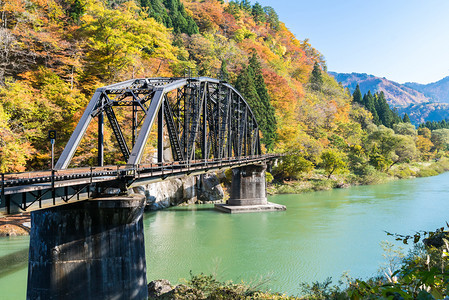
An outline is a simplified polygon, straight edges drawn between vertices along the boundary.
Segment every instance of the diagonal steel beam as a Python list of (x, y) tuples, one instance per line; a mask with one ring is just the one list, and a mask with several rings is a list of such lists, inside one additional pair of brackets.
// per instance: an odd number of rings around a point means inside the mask
[(92, 113), (96, 109), (97, 105), (101, 100), (101, 96), (103, 92), (103, 89), (97, 89), (88, 105), (75, 129), (62, 153), (57, 162), (54, 169), (66, 169), (68, 166), (80, 142), (93, 118)]
[(136, 140), (135, 144), (128, 159), (127, 164), (136, 165), (140, 163), (144, 149), (148, 139), (150, 132), (163, 101), (164, 95), (164, 87), (160, 88), (157, 88), (152, 99), (141, 128)]

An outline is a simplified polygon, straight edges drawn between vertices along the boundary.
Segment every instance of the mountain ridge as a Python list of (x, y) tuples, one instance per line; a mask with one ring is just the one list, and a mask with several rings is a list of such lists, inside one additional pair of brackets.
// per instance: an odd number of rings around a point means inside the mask
[(327, 72), (345, 87), (349, 88), (352, 93), (358, 83), (359, 84), (362, 94), (366, 94), (370, 89), (372, 93), (383, 91), (387, 101), (391, 105), (397, 107), (408, 106), (412, 104), (417, 104), (429, 102), (433, 100), (422, 93), (412, 88), (387, 79), (364, 73), (347, 73)]
[(420, 92), (426, 96), (438, 102), (449, 103), (449, 76), (447, 76), (442, 79), (438, 81), (431, 83), (427, 84), (423, 84), (412, 82), (407, 82), (402, 85), (415, 89)]
[(391, 106), (396, 107), (401, 115), (407, 112), (413, 124), (419, 124), (428, 121), (438, 121), (449, 118), (449, 76), (446, 77), (436, 82), (425, 84), (410, 82), (402, 84), (389, 80), (384, 77), (379, 77), (365, 73), (349, 73), (327, 72), (332, 76), (352, 93), (358, 83), (362, 94), (366, 94), (370, 89), (372, 93), (383, 91), (387, 101)]

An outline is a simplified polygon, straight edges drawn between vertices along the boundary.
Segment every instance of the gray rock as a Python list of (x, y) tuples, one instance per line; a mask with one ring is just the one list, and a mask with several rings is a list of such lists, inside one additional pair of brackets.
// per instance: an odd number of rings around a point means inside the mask
[(224, 196), (224, 192), (221, 186), (218, 177), (214, 174), (209, 173), (200, 175), (200, 187), (198, 193), (198, 199), (204, 202), (215, 201), (222, 200)]
[(179, 205), (184, 204), (193, 204), (198, 202), (199, 199), (202, 202), (219, 201), (223, 199), (224, 193), (217, 176), (211, 173), (198, 176), (186, 176), (179, 178), (170, 179), (142, 186), (135, 187), (130, 193), (135, 193), (145, 195), (147, 209), (152, 210), (157, 210)]
[(151, 281), (148, 285), (148, 295), (150, 299), (160, 297), (172, 291), (174, 288), (168, 280), (162, 279), (161, 280), (157, 280)]

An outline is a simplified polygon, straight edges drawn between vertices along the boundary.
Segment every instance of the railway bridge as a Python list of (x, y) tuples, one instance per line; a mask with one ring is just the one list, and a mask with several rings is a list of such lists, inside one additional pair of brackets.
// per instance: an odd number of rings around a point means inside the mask
[[(258, 124), (248, 104), (239, 92), (228, 83), (212, 78), (199, 77), (195, 78), (152, 78), (134, 79), (100, 88), (96, 90), (61, 155), (52, 170), (14, 174), (1, 174), (1, 195), (0, 209), (3, 214), (12, 214), (30, 210), (32, 215), (27, 299), (58, 299), (63, 298), (78, 299), (147, 299), (145, 254), (144, 249), (142, 216), (146, 197), (128, 192), (134, 187), (179, 176), (194, 175), (233, 167), (232, 189), (228, 204), (217, 207), (227, 212), (240, 211), (250, 208), (257, 210), (277, 210), (285, 208), (267, 202), (265, 176), (266, 163), (280, 156), (275, 154), (262, 154)], [(97, 153), (96, 166), (85, 168), (72, 168), (71, 161), (94, 119), (96, 124), (95, 133)], [(110, 130), (115, 138), (115, 145), (121, 153), (121, 164), (105, 165), (105, 146), (104, 132), (105, 116), (108, 120)]]

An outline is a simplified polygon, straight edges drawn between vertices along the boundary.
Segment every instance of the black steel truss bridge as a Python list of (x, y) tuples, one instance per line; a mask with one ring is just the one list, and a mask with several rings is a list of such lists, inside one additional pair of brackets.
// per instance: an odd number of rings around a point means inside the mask
[[(195, 78), (154, 78), (134, 79), (100, 88), (96, 90), (53, 170), (10, 174), (1, 174), (0, 210), (8, 214), (62, 204), (101, 194), (112, 189), (119, 189), (123, 191), (135, 186), (186, 174), (199, 174), (214, 170), (260, 163), (280, 157), (275, 154), (262, 155), (260, 142), (259, 129), (256, 119), (248, 104), (239, 92), (228, 83), (212, 78), (199, 77)], [(90, 123), (97, 118), (97, 163), (96, 167), (80, 168), (71, 168), (70, 163)], [(124, 164), (104, 166), (105, 147), (104, 138), (105, 114), (115, 139), (115, 145), (119, 148)], [(146, 153), (146, 144), (156, 144), (154, 148), (155, 155), (154, 159)], [(152, 142), (151, 132), (156, 133), (156, 142)]]

